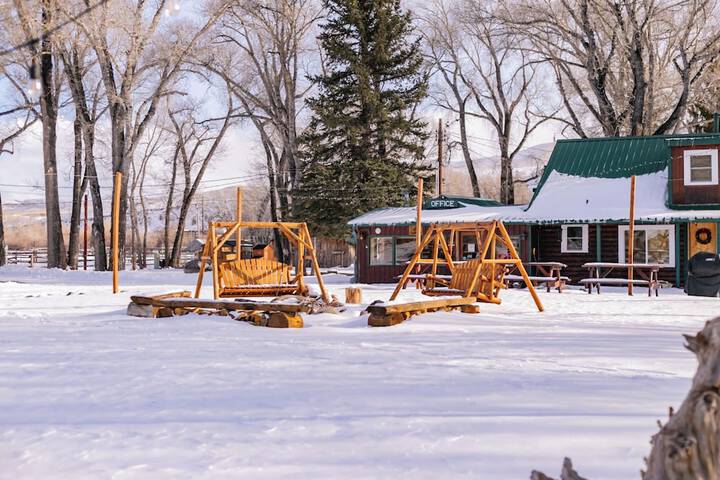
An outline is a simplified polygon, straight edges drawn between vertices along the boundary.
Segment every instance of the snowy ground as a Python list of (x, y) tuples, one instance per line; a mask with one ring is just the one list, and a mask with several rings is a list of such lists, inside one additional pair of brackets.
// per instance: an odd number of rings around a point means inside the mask
[[(668, 405), (677, 405), (687, 391), (695, 363), (682, 348), (681, 332), (696, 332), (720, 307), (717, 299), (688, 298), (676, 290), (663, 290), (660, 297), (650, 299), (641, 291), (632, 299), (619, 292), (591, 296), (581, 292), (541, 293), (547, 312), (537, 314), (527, 292), (504, 291), (502, 306), (482, 305), (482, 314), (432, 313), (390, 328), (370, 329), (356, 307), (341, 315), (307, 316), (304, 329), (267, 329), (225, 319), (191, 315), (167, 319), (139, 319), (124, 315), (131, 293), (190, 289), (195, 277), (178, 272), (121, 273), (122, 294), (110, 295), (110, 275), (8, 267), (0, 270), (0, 478), (124, 479), (241, 478), (422, 478), (525, 479), (533, 468), (557, 475), (563, 456), (571, 456), (583, 475), (595, 480), (637, 478), (657, 418), (665, 418)], [(365, 301), (388, 297), (392, 286), (362, 286)], [(340, 296), (347, 276), (329, 275), (329, 288)], [(417, 298), (417, 291), (407, 290), (402, 298)]]

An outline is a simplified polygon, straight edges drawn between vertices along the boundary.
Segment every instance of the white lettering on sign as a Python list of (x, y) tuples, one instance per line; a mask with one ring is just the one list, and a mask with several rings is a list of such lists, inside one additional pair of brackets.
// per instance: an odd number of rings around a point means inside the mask
[(431, 208), (452, 208), (456, 207), (456, 202), (453, 200), (432, 200), (430, 203)]

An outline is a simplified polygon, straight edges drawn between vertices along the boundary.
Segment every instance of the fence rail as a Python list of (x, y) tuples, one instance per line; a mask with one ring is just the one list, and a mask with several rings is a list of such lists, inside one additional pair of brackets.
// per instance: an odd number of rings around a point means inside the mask
[[(38, 267), (42, 268), (47, 266), (47, 248), (37, 248), (28, 250), (13, 250), (11, 249), (6, 251), (6, 262), (9, 266), (11, 264), (18, 265), (27, 265), (31, 267)], [(159, 261), (162, 257), (159, 251), (154, 251), (146, 257), (146, 265), (151, 268), (160, 268)], [(193, 252), (181, 252), (180, 265), (184, 265), (186, 262), (195, 258)], [(92, 270), (95, 266), (95, 259), (94, 254), (88, 254), (87, 261), (87, 269)], [(132, 265), (132, 256), (128, 254), (125, 257), (126, 269)], [(78, 269), (84, 269), (84, 260), (81, 254), (78, 259)]]

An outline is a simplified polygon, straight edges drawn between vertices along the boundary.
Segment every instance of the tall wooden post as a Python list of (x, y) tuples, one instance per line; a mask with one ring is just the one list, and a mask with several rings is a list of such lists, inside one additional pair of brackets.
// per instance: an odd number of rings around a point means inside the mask
[(443, 136), (443, 132), (442, 119), (439, 119), (438, 122), (438, 196), (441, 196), (443, 193), (443, 163), (442, 154)]
[(83, 269), (87, 271), (87, 257), (88, 235), (88, 200), (87, 193), (84, 197), (84, 225), (83, 248)]
[[(237, 198), (236, 213), (237, 221), (240, 222), (242, 221), (242, 205), (243, 195), (241, 187), (237, 187)], [(241, 230), (242, 229), (238, 228), (236, 234), (236, 252), (237, 256), (236, 260), (239, 261), (241, 258)]]
[(422, 215), (423, 193), (423, 178), (418, 178), (417, 197), (416, 220), (416, 247), (420, 244), (422, 237)]
[(112, 256), (113, 278), (113, 293), (118, 293), (119, 289), (118, 279), (119, 263), (119, 237), (120, 197), (122, 173), (120, 172), (116, 172), (114, 186), (114, 195), (112, 207)]
[(634, 259), (634, 218), (635, 202), (636, 180), (635, 175), (631, 176), (630, 197), (629, 227), (628, 234), (628, 257), (627, 262), (631, 265), (628, 269), (628, 295), (633, 296), (633, 279), (634, 273), (633, 269)]

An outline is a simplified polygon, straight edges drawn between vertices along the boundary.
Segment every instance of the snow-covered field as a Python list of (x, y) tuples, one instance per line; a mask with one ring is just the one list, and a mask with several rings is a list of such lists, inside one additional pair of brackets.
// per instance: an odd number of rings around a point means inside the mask
[[(580, 292), (540, 293), (547, 312), (538, 313), (526, 291), (503, 291), (503, 305), (482, 305), (482, 314), (438, 313), (425, 315), (388, 329), (370, 329), (356, 306), (341, 315), (305, 316), (305, 329), (271, 330), (221, 318), (192, 315), (166, 319), (140, 319), (124, 315), (131, 293), (191, 289), (195, 277), (178, 272), (122, 272), (122, 294), (111, 295), (109, 274), (6, 267), (0, 270), (0, 478), (118, 479), (247, 478), (422, 478), (525, 479), (533, 468), (557, 475), (563, 456), (570, 456), (583, 475), (595, 480), (637, 478), (658, 418), (664, 419), (669, 405), (677, 406), (687, 390), (696, 362), (682, 347), (681, 332), (694, 332), (720, 310), (719, 300), (687, 297), (677, 290), (663, 290), (660, 297), (650, 299), (640, 290), (632, 299), (618, 291), (597, 296)], [(364, 301), (388, 298), (392, 285), (363, 287)], [(330, 290), (340, 297), (348, 277), (329, 275)], [(401, 298), (418, 298), (418, 292), (408, 289)]]

